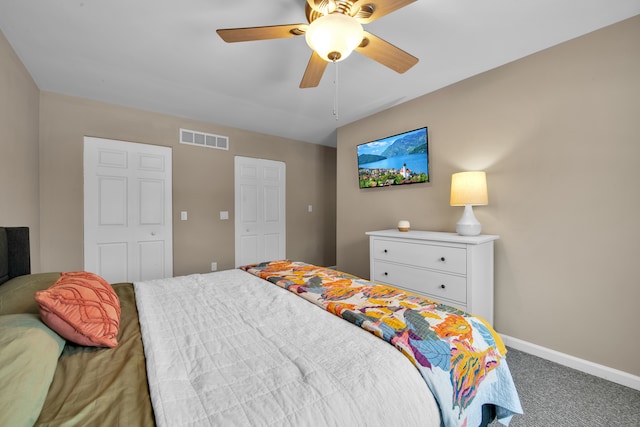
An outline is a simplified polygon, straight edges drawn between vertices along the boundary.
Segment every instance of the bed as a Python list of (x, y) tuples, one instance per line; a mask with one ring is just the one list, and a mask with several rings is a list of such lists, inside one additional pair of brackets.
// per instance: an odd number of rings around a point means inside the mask
[[(485, 425), (495, 417), (504, 424), (522, 410), (506, 363), (506, 350), (493, 330), (483, 321), (452, 308), (331, 269), (290, 261), (275, 261), (224, 271), (143, 282), (109, 284), (118, 306), (117, 346), (80, 345), (62, 338), (43, 321), (46, 314), (34, 297), (48, 290), (64, 276), (59, 272), (30, 274), (28, 262), (28, 229), (0, 228), (0, 382), (0, 425), (133, 425), (137, 426), (218, 425), (349, 425), (408, 425), (413, 426)], [(429, 323), (439, 316), (440, 320), (430, 330)], [(443, 338), (436, 341), (434, 331)]]

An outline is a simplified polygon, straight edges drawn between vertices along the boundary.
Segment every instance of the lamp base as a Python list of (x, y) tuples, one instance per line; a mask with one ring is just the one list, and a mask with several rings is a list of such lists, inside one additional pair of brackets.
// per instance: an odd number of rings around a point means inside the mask
[(472, 205), (468, 204), (464, 206), (465, 208), (462, 216), (456, 225), (456, 231), (459, 235), (466, 236), (476, 236), (480, 234), (482, 229), (481, 225), (475, 216), (472, 209)]

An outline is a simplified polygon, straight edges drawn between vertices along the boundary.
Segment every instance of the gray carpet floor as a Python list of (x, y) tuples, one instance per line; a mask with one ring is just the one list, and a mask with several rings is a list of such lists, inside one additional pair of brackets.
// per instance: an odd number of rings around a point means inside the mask
[[(507, 359), (525, 414), (512, 417), (511, 427), (626, 427), (640, 427), (640, 391), (607, 381), (517, 350), (509, 348)], [(490, 426), (501, 426), (495, 420)]]

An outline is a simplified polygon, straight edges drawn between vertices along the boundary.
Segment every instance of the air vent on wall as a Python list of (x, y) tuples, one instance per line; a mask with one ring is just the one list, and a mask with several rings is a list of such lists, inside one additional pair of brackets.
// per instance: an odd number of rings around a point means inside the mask
[(180, 129), (180, 143), (185, 144), (206, 147), (227, 150), (229, 149), (229, 137), (225, 136), (206, 133), (185, 129)]

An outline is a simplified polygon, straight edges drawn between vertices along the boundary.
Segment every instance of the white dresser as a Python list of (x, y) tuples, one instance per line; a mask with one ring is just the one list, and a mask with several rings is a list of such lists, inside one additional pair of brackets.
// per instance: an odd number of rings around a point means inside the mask
[(434, 232), (413, 230), (406, 232), (392, 230), (371, 231), (366, 233), (370, 238), (370, 280), (405, 289), (484, 318), (489, 324), (493, 325), (494, 241), (500, 237), (496, 235), (462, 236), (455, 233)]

